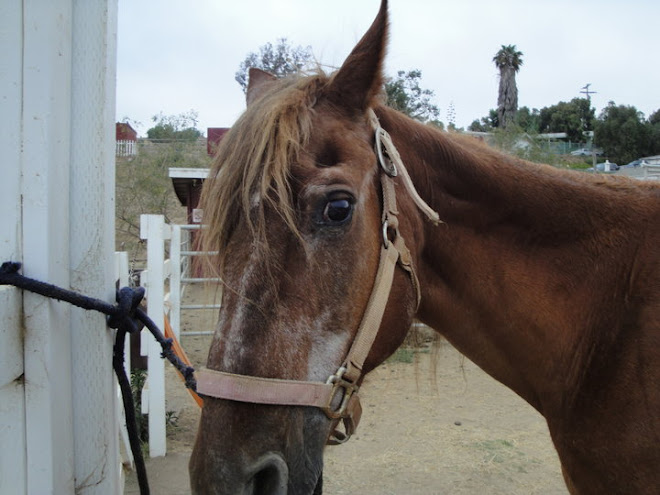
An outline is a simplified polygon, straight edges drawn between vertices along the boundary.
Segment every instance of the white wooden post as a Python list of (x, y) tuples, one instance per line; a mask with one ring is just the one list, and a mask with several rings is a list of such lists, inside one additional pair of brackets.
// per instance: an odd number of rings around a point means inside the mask
[[(121, 390), (118, 383), (116, 389), (117, 401), (117, 416), (120, 422), (119, 427), (119, 434), (121, 438), (120, 455), (123, 464), (132, 468), (134, 467), (134, 458), (131, 450), (126, 421), (121, 394)], [(118, 282), (119, 289), (129, 286), (129, 273), (128, 252), (115, 252), (115, 266), (114, 277)], [(130, 377), (131, 366), (130, 339), (127, 334), (125, 341), (124, 348), (124, 366), (127, 376)], [(123, 467), (120, 467), (121, 474), (120, 481), (123, 487), (124, 479), (124, 472)]]
[(181, 301), (182, 297), (181, 284), (181, 225), (172, 225), (172, 238), (170, 244), (170, 260), (171, 264), (170, 287), (170, 321), (172, 328), (177, 340), (180, 340), (181, 310)]
[[(115, 264), (114, 279), (118, 281), (118, 288), (129, 287), (129, 271), (128, 252), (115, 252)], [(126, 336), (124, 350), (124, 367), (128, 377), (130, 376), (131, 366), (130, 339), (128, 335)]]
[[(141, 239), (147, 239), (147, 266), (148, 270), (147, 287), (147, 307), (150, 318), (162, 329), (164, 328), (164, 241), (170, 238), (170, 228), (165, 224), (163, 215), (141, 215), (140, 221)], [(148, 339), (148, 365), (149, 451), (151, 457), (165, 456), (166, 452), (165, 404), (165, 389), (164, 364), (160, 355), (162, 351), (161, 346), (152, 338)]]

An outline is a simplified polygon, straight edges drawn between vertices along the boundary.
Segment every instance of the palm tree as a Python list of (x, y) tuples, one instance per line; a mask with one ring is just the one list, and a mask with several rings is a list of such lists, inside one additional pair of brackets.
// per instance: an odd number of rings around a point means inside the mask
[(515, 79), (515, 75), (519, 70), (523, 63), (522, 57), (523, 53), (517, 50), (515, 45), (502, 45), (500, 50), (494, 56), (493, 61), (500, 72), (500, 78), (498, 98), (498, 119), (501, 127), (505, 128), (514, 120), (517, 109), (518, 101), (518, 93)]

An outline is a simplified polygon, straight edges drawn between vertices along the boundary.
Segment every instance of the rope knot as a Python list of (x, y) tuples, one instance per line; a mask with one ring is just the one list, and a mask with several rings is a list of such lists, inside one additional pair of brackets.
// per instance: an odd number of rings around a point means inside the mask
[(168, 338), (163, 340), (161, 344), (162, 349), (161, 356), (163, 359), (168, 357), (168, 355), (175, 355), (173, 351), (172, 352), (173, 340), (172, 338)]
[(21, 263), (8, 261), (9, 262), (3, 262), (1, 266), (0, 267), (0, 274), (3, 275), (9, 275), (18, 273), (19, 270), (21, 266)]
[(108, 316), (107, 323), (109, 327), (122, 330), (129, 333), (134, 333), (139, 331), (144, 325), (136, 316), (136, 310), (144, 297), (145, 291), (144, 287), (133, 288), (127, 287), (123, 287), (116, 292), (116, 298), (117, 304), (115, 313)]

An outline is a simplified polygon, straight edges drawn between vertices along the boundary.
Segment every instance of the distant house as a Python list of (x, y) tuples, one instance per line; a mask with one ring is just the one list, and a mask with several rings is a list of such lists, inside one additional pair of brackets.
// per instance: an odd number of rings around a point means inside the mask
[(116, 156), (121, 157), (129, 157), (137, 155), (137, 131), (133, 129), (131, 125), (127, 123), (116, 123)]

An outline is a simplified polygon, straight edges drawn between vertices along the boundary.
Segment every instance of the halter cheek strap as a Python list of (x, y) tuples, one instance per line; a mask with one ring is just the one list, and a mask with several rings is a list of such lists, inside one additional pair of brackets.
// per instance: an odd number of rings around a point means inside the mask
[[(381, 183), (383, 202), (382, 225), (382, 242), (379, 264), (373, 289), (353, 343), (343, 363), (336, 372), (327, 379), (326, 383), (246, 376), (207, 369), (197, 371), (197, 392), (205, 396), (241, 402), (276, 405), (318, 407), (333, 421), (327, 444), (338, 444), (347, 441), (357, 428), (362, 411), (357, 393), (365, 362), (380, 328), (392, 285), (395, 267), (399, 266), (409, 274), (416, 296), (417, 307), (421, 300), (420, 286), (412, 262), (412, 257), (398, 228), (396, 196), (393, 178), (400, 172), (406, 189), (422, 212), (434, 223), (439, 223), (438, 215), (419, 196), (389, 135), (382, 129), (374, 112), (369, 109), (369, 118), (376, 134), (375, 150), (382, 170)], [(338, 429), (339, 422), (343, 422), (344, 432)]]

